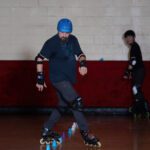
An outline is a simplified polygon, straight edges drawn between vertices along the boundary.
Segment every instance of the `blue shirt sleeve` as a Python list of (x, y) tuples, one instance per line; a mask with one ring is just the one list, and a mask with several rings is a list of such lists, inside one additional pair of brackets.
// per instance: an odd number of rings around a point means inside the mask
[(48, 59), (50, 59), (50, 57), (52, 54), (52, 52), (53, 46), (52, 46), (50, 41), (49, 40), (45, 42), (40, 52), (40, 54), (44, 57)]

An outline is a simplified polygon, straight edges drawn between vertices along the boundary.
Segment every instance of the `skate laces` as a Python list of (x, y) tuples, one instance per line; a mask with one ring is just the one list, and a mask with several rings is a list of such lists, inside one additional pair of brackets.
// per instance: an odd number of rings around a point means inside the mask
[(90, 134), (87, 132), (83, 132), (83, 136), (88, 137), (90, 139), (94, 139), (96, 137), (94, 135), (90, 133)]

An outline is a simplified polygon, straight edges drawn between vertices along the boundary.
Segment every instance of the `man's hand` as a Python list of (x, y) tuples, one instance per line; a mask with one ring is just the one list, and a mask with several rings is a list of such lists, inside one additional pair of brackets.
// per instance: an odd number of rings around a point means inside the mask
[(81, 66), (83, 67), (79, 67), (79, 72), (82, 76), (86, 75), (88, 70), (87, 71), (87, 67)]
[(124, 75), (123, 77), (124, 79), (128, 79), (130, 78), (126, 75)]
[(127, 70), (125, 72), (123, 78), (126, 79), (130, 79), (128, 80), (132, 79), (132, 75), (131, 70), (133, 69), (132, 65), (129, 65)]
[(126, 71), (123, 77), (125, 79), (130, 79), (128, 80), (132, 79), (132, 75), (131, 72), (127, 71)]
[(39, 92), (41, 92), (45, 89), (43, 88), (47, 88), (47, 86), (45, 82), (44, 81), (44, 85), (40, 84), (37, 83), (36, 86)]
[(132, 78), (131, 74), (130, 76), (128, 76), (124, 75), (123, 78), (126, 79), (131, 80)]
[(36, 86), (39, 92), (41, 92), (45, 89), (43, 88), (47, 88), (47, 86), (45, 82), (45, 80), (43, 72), (37, 72), (37, 81)]

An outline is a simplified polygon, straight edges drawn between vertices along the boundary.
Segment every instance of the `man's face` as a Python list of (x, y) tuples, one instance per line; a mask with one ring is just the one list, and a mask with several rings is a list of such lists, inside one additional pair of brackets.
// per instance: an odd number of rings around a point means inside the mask
[(63, 42), (66, 42), (67, 41), (70, 34), (71, 33), (62, 32), (58, 32), (58, 34), (60, 38)]
[(126, 36), (128, 37), (124, 38), (125, 44), (130, 45), (134, 43), (135, 39), (135, 37), (131, 36)]

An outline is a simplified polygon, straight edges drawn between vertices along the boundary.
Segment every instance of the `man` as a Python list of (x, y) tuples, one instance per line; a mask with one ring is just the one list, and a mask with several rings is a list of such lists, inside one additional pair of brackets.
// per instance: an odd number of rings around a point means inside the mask
[(90, 136), (88, 132), (88, 127), (86, 121), (82, 112), (83, 105), (82, 104), (82, 99), (77, 93), (74, 88), (72, 84), (76, 82), (76, 57), (77, 57), (80, 65), (79, 69), (79, 73), (83, 76), (87, 74), (86, 58), (84, 53), (82, 51), (79, 44), (77, 39), (75, 36), (71, 35), (72, 29), (72, 22), (68, 19), (64, 18), (59, 21), (57, 27), (58, 33), (48, 40), (45, 43), (42, 49), (36, 58), (37, 64), (37, 82), (36, 87), (37, 87), (39, 91), (43, 91), (46, 86), (46, 84), (44, 80), (43, 65), (43, 59), (48, 59), (49, 61), (50, 75), (50, 79), (52, 84), (56, 90), (59, 101), (58, 107), (52, 113), (47, 122), (46, 121), (43, 127), (42, 138), (40, 142), (42, 144), (44, 144), (50, 141), (50, 139), (55, 139), (58, 143), (59, 141), (59, 135), (55, 132), (52, 131), (52, 129), (55, 124), (60, 118), (66, 109), (70, 109), (72, 112), (77, 122), (80, 129), (81, 134), (85, 143), (86, 144), (100, 147), (101, 145), (98, 139), (93, 136)]
[(136, 115), (143, 114), (141, 115), (149, 114), (148, 111), (148, 106), (143, 94), (142, 89), (141, 90), (142, 86), (144, 80), (145, 74), (144, 64), (142, 59), (142, 55), (140, 47), (136, 41), (135, 40), (136, 36), (134, 31), (130, 30), (129, 30), (124, 33), (124, 39), (125, 43), (129, 48), (129, 64), (125, 72), (124, 77), (126, 79), (132, 79), (133, 85), (132, 84), (132, 89), (134, 97), (134, 98), (133, 106), (131, 108), (131, 112)]

